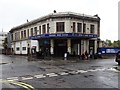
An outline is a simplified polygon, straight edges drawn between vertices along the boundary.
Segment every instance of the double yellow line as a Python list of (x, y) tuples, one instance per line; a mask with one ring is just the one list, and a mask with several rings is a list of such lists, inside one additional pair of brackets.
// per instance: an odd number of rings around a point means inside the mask
[(22, 87), (26, 89), (27, 90), (36, 90), (34, 87), (26, 83), (14, 81), (12, 81), (3, 80), (1, 81), (0, 82), (4, 83), (8, 83)]

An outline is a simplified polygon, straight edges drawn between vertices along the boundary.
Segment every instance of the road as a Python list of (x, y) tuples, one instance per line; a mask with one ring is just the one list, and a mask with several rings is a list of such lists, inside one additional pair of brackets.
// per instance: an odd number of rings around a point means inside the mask
[(101, 89), (106, 88), (111, 89), (116, 88), (116, 90), (119, 88), (120, 88), (119, 82), (120, 66), (119, 67), (115, 61), (114, 63), (114, 59), (107, 59), (87, 60), (82, 60), (78, 61), (74, 60), (71, 61), (67, 60), (46, 60), (28, 61), (27, 57), (25, 56), (10, 56), (0, 55), (1, 59), (0, 70), (2, 74), (1, 73), (0, 78), (1, 88), (16, 88), (17, 90), (21, 88), (25, 88), (27, 90), (38, 90), (41, 88), (90, 88), (88, 89), (97, 88), (95, 89), (99, 88)]

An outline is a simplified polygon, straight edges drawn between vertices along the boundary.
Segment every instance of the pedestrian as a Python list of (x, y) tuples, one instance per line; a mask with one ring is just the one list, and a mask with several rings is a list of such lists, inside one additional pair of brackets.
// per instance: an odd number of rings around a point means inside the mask
[(88, 59), (88, 55), (89, 55), (86, 49), (85, 54), (85, 59), (89, 60)]
[(86, 59), (85, 58), (85, 54), (83, 52), (81, 56), (82, 60)]

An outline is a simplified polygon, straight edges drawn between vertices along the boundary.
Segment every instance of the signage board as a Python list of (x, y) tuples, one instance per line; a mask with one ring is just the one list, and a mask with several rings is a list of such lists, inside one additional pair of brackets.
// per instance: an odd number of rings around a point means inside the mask
[(102, 48), (98, 48), (98, 53), (105, 54), (116, 54), (119, 50), (120, 52), (120, 48), (118, 47), (105, 48), (104, 47)]
[(98, 37), (97, 34), (86, 34), (72, 33), (60, 33), (62, 34), (58, 33), (60, 34), (42, 34), (34, 36), (31, 36), (30, 39), (34, 39), (45, 38), (58, 37), (76, 37), (89, 38), (97, 38)]

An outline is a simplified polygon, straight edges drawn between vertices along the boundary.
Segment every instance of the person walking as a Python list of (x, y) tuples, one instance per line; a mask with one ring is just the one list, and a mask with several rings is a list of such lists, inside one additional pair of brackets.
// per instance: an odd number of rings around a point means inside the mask
[(85, 59), (89, 60), (88, 59), (88, 55), (89, 55), (87, 51), (85, 51)]

